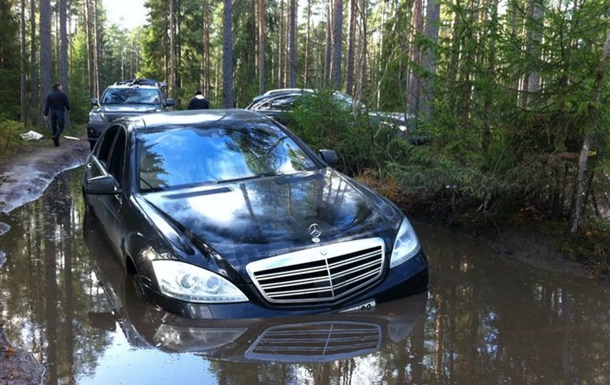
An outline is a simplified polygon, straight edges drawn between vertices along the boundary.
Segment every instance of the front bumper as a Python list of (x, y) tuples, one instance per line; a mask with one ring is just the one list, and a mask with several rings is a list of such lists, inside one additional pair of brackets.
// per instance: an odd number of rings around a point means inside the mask
[(344, 309), (348, 309), (371, 300), (375, 300), (377, 304), (413, 295), (427, 290), (429, 277), (426, 255), (421, 250), (418, 254), (403, 264), (390, 270), (380, 283), (373, 287), (361, 292), (357, 295), (341, 302), (319, 305), (311, 304), (300, 306), (276, 306), (270, 305), (260, 298), (243, 303), (225, 304), (209, 304), (189, 303), (164, 296), (149, 286), (144, 286), (144, 294), (150, 302), (182, 317), (196, 319), (224, 319), (247, 318), (264, 318), (294, 315), (321, 314), (338, 312)]

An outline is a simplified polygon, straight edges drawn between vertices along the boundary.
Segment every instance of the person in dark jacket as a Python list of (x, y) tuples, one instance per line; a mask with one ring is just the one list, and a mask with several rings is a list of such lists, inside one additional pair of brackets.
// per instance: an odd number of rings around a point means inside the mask
[(208, 109), (210, 108), (209, 101), (203, 97), (202, 92), (198, 90), (195, 95), (190, 101), (188, 105), (188, 109), (190, 110), (197, 109)]
[(59, 82), (52, 85), (53, 91), (47, 95), (44, 111), (44, 117), (45, 121), (48, 121), (50, 113), (51, 119), (51, 125), (54, 145), (59, 147), (59, 138), (65, 126), (65, 112), (70, 110), (70, 103), (67, 94), (62, 91), (62, 86)]

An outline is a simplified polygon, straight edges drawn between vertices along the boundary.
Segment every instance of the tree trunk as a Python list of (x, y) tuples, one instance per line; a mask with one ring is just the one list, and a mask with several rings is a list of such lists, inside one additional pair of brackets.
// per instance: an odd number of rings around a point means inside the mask
[(423, 67), (428, 75), (422, 82), (420, 109), (421, 114), (427, 120), (431, 119), (432, 102), (434, 99), (431, 80), (436, 73), (436, 58), (432, 48), (437, 46), (439, 35), (440, 11), (440, 3), (436, 0), (427, 0), (425, 28), (425, 36), (429, 43), (429, 47), (423, 52)]
[(332, 31), (331, 27), (332, 23), (331, 8), (327, 5), (326, 9), (327, 13), (326, 20), (327, 18), (326, 29), (326, 49), (324, 71), (324, 79), (326, 85), (331, 79), (331, 65), (332, 43)]
[(304, 71), (304, 83), (305, 87), (308, 87), (309, 81), (309, 76), (310, 54), (310, 50), (311, 28), (311, 0), (307, 0), (307, 10), (306, 29), (305, 48)]
[(100, 37), (99, 14), (99, 9), (98, 0), (93, 0), (93, 15), (94, 21), (93, 25), (94, 31), (94, 51), (93, 55), (94, 61), (94, 93), (97, 98), (101, 97), (100, 96)]
[(355, 89), (355, 99), (362, 100), (363, 90), (368, 80), (368, 67), (369, 69), (368, 60), (368, 31), (367, 27), (368, 23), (367, 2), (366, 0), (361, 0), (359, 8), (360, 10), (360, 23), (361, 27), (360, 36), (361, 39), (360, 50), (358, 57), (359, 63), (358, 67), (359, 71), (357, 79), (358, 79)]
[(278, 64), (277, 69), (278, 83), (278, 88), (283, 88), (285, 83), (284, 82), (284, 44), (285, 46), (284, 37), (284, 0), (281, 0), (280, 4), (279, 25), (278, 50)]
[[(528, 0), (526, 5), (528, 10), (525, 29), (525, 38), (527, 46), (525, 54), (533, 58), (540, 58), (541, 53), (539, 48), (541, 43), (542, 37), (540, 33), (535, 31), (538, 27), (536, 24), (542, 23), (543, 13), (542, 5), (538, 2), (541, 0)], [(540, 77), (538, 72), (534, 70), (532, 72), (524, 74), (522, 81), (521, 89), (524, 91), (524, 96), (522, 99), (522, 107), (526, 108), (532, 102), (532, 95), (538, 92), (540, 85)]]
[(21, 0), (20, 5), (20, 48), (21, 56), (20, 67), (21, 71), (20, 84), (20, 122), (24, 123), (24, 128), (27, 127), (28, 117), (27, 89), (27, 83), (26, 70), (27, 66), (26, 55), (27, 51), (26, 46), (27, 45), (26, 38), (25, 13), (26, 4), (25, 0)]
[(346, 77), (346, 93), (350, 95), (354, 94), (353, 86), (355, 55), (355, 41), (357, 14), (357, 7), (356, 0), (349, 0), (349, 19), (348, 42), (347, 60)]
[(415, 67), (421, 66), (421, 54), (420, 45), (417, 41), (418, 36), (423, 33), (422, 0), (416, 0), (413, 2), (412, 23), (415, 30), (411, 37), (410, 56), (411, 65), (409, 67), (409, 74), (408, 78), (409, 82), (408, 93), (407, 95), (408, 99), (407, 104), (411, 112), (418, 114), (419, 110), (420, 84), (420, 79)]
[(333, 21), (333, 43), (332, 47), (333, 51), (332, 66), (332, 83), (335, 89), (341, 89), (342, 83), (342, 52), (343, 10), (343, 0), (334, 0)]
[[(63, 85), (65, 92), (69, 92), (68, 53), (68, 46), (67, 23), (67, 0), (59, 0), (59, 49), (58, 62), (60, 82)], [(65, 122), (66, 128), (70, 122), (70, 117), (68, 113), (65, 116), (66, 121)]]
[[(36, 53), (38, 52), (38, 48), (36, 44), (37, 39), (36, 38), (36, 0), (31, 0), (30, 5), (30, 28), (31, 34), (30, 61), (30, 71), (31, 75), (30, 82), (30, 110), (36, 108), (39, 99), (37, 91), (39, 91), (37, 65), (38, 62)], [(32, 122), (35, 126), (39, 121), (40, 114), (36, 112), (32, 112)]]
[(40, 38), (40, 79), (41, 83), (40, 104), (40, 108), (39, 113), (42, 113), (44, 109), (46, 99), (46, 95), (50, 92), (51, 86), (52, 60), (51, 45), (51, 9), (50, 0), (40, 0), (40, 17), (39, 26), (40, 30), (39, 34)]
[(297, 75), (296, 77), (297, 65), (297, 9), (298, 5), (296, 0), (290, 0), (289, 11), (288, 36), (288, 83), (288, 87), (292, 88), (296, 87), (296, 83)]
[(257, 69), (259, 73), (259, 94), (263, 93), (265, 89), (265, 0), (258, 0), (258, 62)]
[(204, 96), (209, 99), (211, 86), (210, 71), (211, 62), (210, 55), (210, 39), (211, 17), (211, 13), (209, 1), (205, 1), (204, 6), (204, 51), (205, 59), (204, 57), (205, 68), (203, 72), (204, 74)]
[(223, 67), (223, 98), (224, 108), (233, 108), (234, 104), (233, 99), (233, 77), (232, 38), (232, 0), (224, 0), (223, 21), (223, 61), (222, 59)]
[(174, 99), (176, 96), (177, 85), (176, 46), (176, 40), (175, 11), (175, 4), (174, 0), (169, 0), (169, 11), (167, 15), (169, 28), (169, 67), (169, 93)]

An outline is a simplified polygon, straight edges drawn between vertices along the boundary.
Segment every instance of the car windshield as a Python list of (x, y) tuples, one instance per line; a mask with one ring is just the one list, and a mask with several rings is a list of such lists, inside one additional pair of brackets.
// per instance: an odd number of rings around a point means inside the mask
[(102, 104), (157, 104), (160, 102), (159, 98), (159, 94), (157, 90), (152, 88), (139, 88), (136, 87), (132, 88), (108, 88), (102, 98)]
[(277, 127), (261, 123), (256, 125), (249, 123), (230, 122), (220, 127), (182, 127), (170, 128), (166, 127), (162, 130), (139, 133), (137, 140), (137, 150), (139, 185), (141, 191), (157, 191), (166, 189), (212, 183), (219, 183), (268, 176), (292, 174), (317, 169), (317, 164), (299, 145)]

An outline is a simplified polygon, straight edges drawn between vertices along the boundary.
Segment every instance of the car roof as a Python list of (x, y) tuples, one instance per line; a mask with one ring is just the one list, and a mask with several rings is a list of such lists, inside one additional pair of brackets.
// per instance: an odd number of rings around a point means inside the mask
[(117, 82), (114, 83), (114, 85), (138, 86), (151, 86), (159, 88), (167, 87), (167, 83), (158, 81), (159, 80), (144, 78), (133, 78), (135, 79), (130, 79)]
[(310, 89), (302, 88), (283, 88), (281, 89), (273, 89), (266, 92), (260, 95), (255, 96), (247, 108), (251, 107), (251, 106), (264, 100), (269, 100), (273, 98), (292, 94), (299, 95), (314, 93), (314, 90)]
[(268, 123), (272, 121), (264, 115), (258, 112), (241, 109), (208, 109), (206, 110), (182, 110), (140, 115), (134, 117), (124, 118), (131, 123), (131, 126), (138, 131), (149, 129), (159, 128), (165, 126), (198, 125), (215, 122), (221, 122), (238, 121), (242, 123)]

